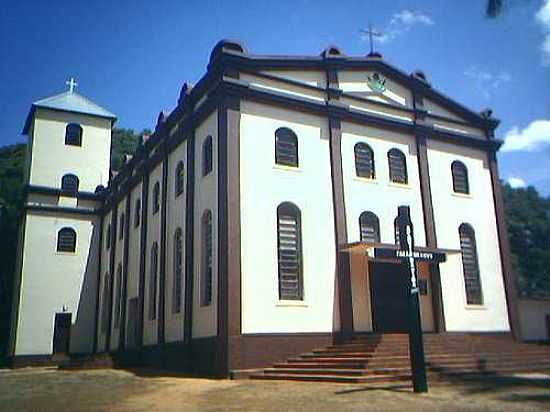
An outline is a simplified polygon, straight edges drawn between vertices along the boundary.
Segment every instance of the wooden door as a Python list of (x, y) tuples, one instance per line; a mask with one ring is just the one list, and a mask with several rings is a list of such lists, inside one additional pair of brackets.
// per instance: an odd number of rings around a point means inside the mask
[(55, 316), (54, 330), (53, 345), (53, 354), (69, 354), (70, 336), (72, 314), (67, 312), (62, 313), (56, 313)]
[(371, 263), (369, 269), (370, 286), (372, 307), (373, 329), (376, 332), (408, 332), (409, 317), (408, 284), (408, 277), (405, 269), (402, 265), (390, 263)]
[(139, 301), (137, 297), (129, 299), (128, 304), (127, 334), (126, 338), (127, 340), (127, 348), (136, 348), (138, 345), (138, 319)]

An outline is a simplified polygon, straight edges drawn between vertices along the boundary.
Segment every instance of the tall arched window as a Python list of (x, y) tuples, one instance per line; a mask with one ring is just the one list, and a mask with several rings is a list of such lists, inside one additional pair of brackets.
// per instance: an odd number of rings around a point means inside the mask
[(277, 209), (278, 258), (279, 294), (279, 299), (284, 300), (303, 300), (303, 279), (302, 256), (301, 225), (301, 214), (299, 209), (296, 205), (286, 202), (279, 205)]
[(483, 300), (481, 284), (477, 251), (474, 229), (468, 224), (462, 223), (459, 228), (460, 243), (462, 255), (463, 271), (467, 303), (470, 304), (479, 305), (483, 304)]
[(157, 295), (158, 273), (158, 246), (157, 242), (154, 242), (151, 249), (151, 261), (150, 265), (149, 288), (149, 320), (155, 320), (157, 315)]
[(173, 254), (173, 283), (172, 306), (172, 313), (180, 313), (182, 305), (182, 295), (183, 273), (183, 237), (181, 228), (177, 228), (174, 234), (174, 241), (173, 245), (174, 249)]
[(139, 198), (135, 200), (134, 219), (134, 227), (139, 227), (141, 219), (141, 199)]
[(212, 214), (210, 210), (206, 210), (203, 214), (201, 222), (201, 232), (202, 246), (201, 250), (202, 254), (201, 263), (201, 286), (200, 290), (201, 296), (201, 305), (206, 306), (211, 304), (212, 298), (213, 259), (213, 245), (212, 222)]
[(70, 252), (74, 253), (76, 249), (76, 232), (73, 228), (65, 227), (58, 231), (57, 238), (57, 252)]
[(406, 158), (404, 154), (400, 150), (393, 148), (388, 153), (389, 175), (391, 183), (392, 182), (404, 184), (408, 183), (407, 167), (406, 162)]
[(119, 240), (122, 240), (124, 237), (125, 217), (125, 215), (123, 212), (120, 216), (119, 221)]
[(451, 167), (453, 186), (454, 192), (458, 193), (469, 194), (469, 187), (468, 172), (466, 166), (462, 162), (458, 161), (453, 161)]
[(373, 213), (369, 211), (364, 211), (366, 212), (362, 212), (359, 218), (360, 236), (360, 241), (364, 242), (380, 243), (380, 237), (379, 220), (377, 216)]
[(153, 197), (152, 199), (153, 205), (152, 204), (153, 214), (157, 213), (160, 209), (160, 186), (159, 182), (156, 182), (153, 189)]
[(176, 167), (175, 174), (175, 196), (177, 197), (184, 192), (184, 166), (183, 161), (179, 161)]
[(363, 177), (373, 179), (375, 178), (375, 170), (374, 155), (373, 151), (369, 145), (365, 143), (361, 142), (355, 145), (354, 148), (355, 159), (356, 175), (359, 177)]
[(398, 222), (398, 218), (397, 216), (394, 220), (394, 236), (395, 244), (398, 245), (400, 244), (400, 240), (399, 239), (400, 235)]
[(212, 136), (207, 136), (203, 143), (202, 150), (202, 177), (206, 176), (212, 171), (213, 161), (213, 147)]
[(71, 193), (75, 193), (78, 192), (79, 184), (79, 180), (77, 176), (73, 174), (66, 174), (62, 177), (61, 182), (61, 190), (65, 192)]
[(114, 316), (114, 327), (118, 329), (120, 325), (122, 306), (121, 301), (122, 303), (122, 264), (119, 263), (117, 268), (116, 285), (115, 305)]
[(106, 250), (109, 250), (111, 245), (111, 224), (108, 224), (106, 229), (105, 240), (105, 244)]
[(107, 271), (104, 276), (104, 282), (102, 300), (102, 309), (101, 330), (105, 333), (108, 329), (110, 304), (109, 299), (110, 301), (111, 280), (110, 275)]
[(79, 124), (71, 123), (66, 126), (65, 143), (67, 145), (82, 146), (82, 128)]
[(298, 150), (298, 139), (295, 133), (291, 129), (284, 127), (275, 130), (275, 160), (277, 164), (294, 167), (298, 167), (299, 163)]

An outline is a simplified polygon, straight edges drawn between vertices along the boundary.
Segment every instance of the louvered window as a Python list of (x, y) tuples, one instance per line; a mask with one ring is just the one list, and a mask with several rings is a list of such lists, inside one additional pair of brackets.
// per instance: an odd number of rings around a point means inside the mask
[(123, 212), (122, 213), (119, 220), (119, 240), (122, 240), (124, 237), (125, 216)]
[(298, 154), (298, 140), (296, 134), (292, 130), (283, 127), (276, 130), (275, 135), (275, 160), (277, 164), (294, 167), (298, 167), (299, 163)]
[(302, 248), (301, 243), (301, 218), (300, 211), (294, 204), (288, 203), (282, 203), (277, 209), (278, 235), (278, 265), (279, 287), (279, 299), (284, 300), (303, 300)]
[(65, 143), (67, 145), (82, 146), (82, 128), (79, 124), (71, 123), (66, 126)]
[(134, 217), (134, 227), (139, 227), (141, 219), (141, 201), (138, 197), (135, 202)]
[(202, 246), (201, 273), (201, 305), (206, 306), (211, 304), (212, 300), (212, 289), (213, 267), (213, 245), (212, 222), (212, 215), (210, 210), (206, 210), (203, 215), (201, 224)]
[(203, 144), (202, 149), (202, 173), (203, 177), (208, 175), (212, 171), (213, 165), (213, 144), (211, 136), (207, 136)]
[(156, 214), (160, 209), (160, 186), (159, 182), (156, 182), (153, 189), (153, 200), (152, 198), (153, 204), (152, 206), (153, 210), (153, 214)]
[(467, 302), (468, 304), (479, 305), (483, 304), (483, 299), (480, 278), (479, 267), (474, 230), (469, 224), (462, 224), (459, 228), (460, 243), (462, 255), (463, 271)]
[(76, 233), (74, 229), (65, 227), (59, 230), (57, 238), (57, 252), (75, 252), (76, 248)]
[(157, 242), (154, 242), (151, 251), (150, 275), (149, 280), (149, 320), (155, 320), (157, 315), (157, 294), (158, 272), (158, 246)]
[(359, 218), (360, 236), (360, 240), (363, 242), (379, 243), (380, 241), (379, 219), (374, 213), (370, 212), (362, 212)]
[(175, 175), (175, 196), (178, 197), (179, 195), (183, 193), (184, 187), (184, 165), (182, 161), (180, 161), (177, 166), (176, 168)]
[(390, 181), (396, 183), (407, 184), (408, 182), (407, 168), (405, 155), (400, 150), (396, 149), (391, 149), (388, 153), (389, 173)]
[(119, 264), (117, 269), (116, 286), (115, 304), (114, 319), (114, 327), (119, 329), (121, 317), (122, 303), (121, 305), (122, 299), (122, 266), (123, 265)]
[(173, 276), (173, 284), (172, 307), (172, 313), (180, 313), (182, 305), (182, 295), (183, 273), (183, 245), (182, 232), (181, 228), (177, 228), (175, 232), (174, 237)]
[(67, 174), (62, 177), (61, 184), (61, 189), (62, 191), (74, 194), (74, 193), (78, 192), (79, 184), (79, 180), (77, 176), (73, 174)]
[(103, 293), (102, 300), (102, 311), (101, 328), (104, 333), (108, 330), (109, 315), (110, 305), (110, 297), (111, 281), (109, 273), (106, 273), (104, 279)]
[(357, 143), (354, 148), (355, 158), (356, 175), (359, 177), (363, 177), (373, 179), (375, 178), (375, 169), (374, 156), (373, 151), (370, 146), (365, 143)]
[(466, 166), (462, 162), (458, 161), (454, 161), (451, 166), (453, 184), (453, 188), (454, 192), (458, 193), (469, 194), (469, 187), (468, 172)]

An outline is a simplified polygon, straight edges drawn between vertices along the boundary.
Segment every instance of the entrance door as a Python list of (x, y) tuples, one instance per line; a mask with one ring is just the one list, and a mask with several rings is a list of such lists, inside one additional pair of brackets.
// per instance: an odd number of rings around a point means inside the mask
[(137, 297), (129, 299), (128, 304), (127, 342), (127, 348), (136, 348), (138, 344), (138, 319), (139, 301)]
[(69, 354), (70, 337), (71, 323), (72, 314), (67, 312), (57, 313), (55, 315), (54, 331), (53, 344), (53, 354)]
[(376, 332), (408, 332), (409, 317), (408, 286), (408, 276), (403, 265), (391, 263), (369, 263), (369, 275), (372, 307), (373, 329)]

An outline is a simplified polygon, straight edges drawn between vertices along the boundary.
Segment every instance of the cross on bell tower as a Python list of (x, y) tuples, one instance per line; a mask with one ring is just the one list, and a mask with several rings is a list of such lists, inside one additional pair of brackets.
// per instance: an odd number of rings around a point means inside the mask
[(381, 37), (382, 33), (373, 29), (372, 25), (370, 22), (369, 25), (368, 29), (361, 29), (361, 33), (368, 34), (369, 38), (370, 48), (370, 55), (374, 54), (374, 37)]
[(79, 85), (78, 84), (72, 76), (70, 79), (66, 81), (66, 85), (69, 86), (69, 93), (73, 93), (75, 88)]

